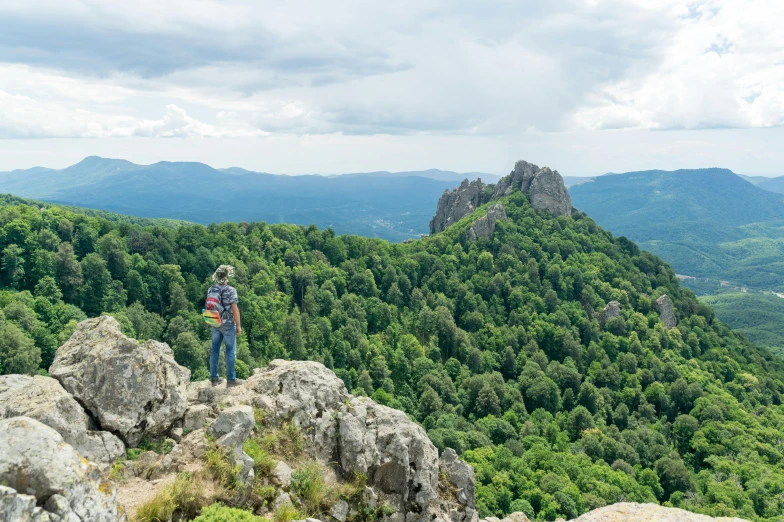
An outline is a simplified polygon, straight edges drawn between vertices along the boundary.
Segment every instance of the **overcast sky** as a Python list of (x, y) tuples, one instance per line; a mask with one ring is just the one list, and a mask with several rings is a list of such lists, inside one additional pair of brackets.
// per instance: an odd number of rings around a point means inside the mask
[(0, 171), (35, 166), (64, 167), (90, 155), (125, 158), (138, 163), (172, 160), (202, 161), (217, 167), (236, 166), (277, 173), (334, 173), (379, 170), (441, 169), (507, 173), (518, 158), (554, 168), (569, 176), (654, 168), (728, 167), (745, 174), (784, 175), (784, 0), (483, 0), (310, 1), (212, 0), (0, 0)]

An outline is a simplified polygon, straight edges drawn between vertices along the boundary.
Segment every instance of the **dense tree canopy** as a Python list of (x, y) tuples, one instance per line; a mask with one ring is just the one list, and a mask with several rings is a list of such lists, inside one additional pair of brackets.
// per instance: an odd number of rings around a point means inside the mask
[[(83, 318), (110, 312), (131, 336), (166, 340), (196, 379), (206, 379), (208, 331), (199, 318), (210, 275), (218, 263), (234, 264), (245, 333), (239, 343), (238, 372), (241, 377), (273, 358), (312, 359), (333, 368), (351, 391), (404, 411), (423, 424), (438, 448), (452, 447), (476, 468), (478, 505), (482, 517), (520, 510), (537, 519), (571, 518), (596, 507), (618, 501), (659, 502), (713, 515), (739, 516), (755, 520), (778, 520), (784, 509), (784, 411), (781, 404), (784, 376), (781, 362), (735, 334), (679, 284), (670, 266), (623, 238), (613, 238), (585, 215), (553, 217), (535, 212), (520, 192), (503, 199), (510, 220), (498, 223), (493, 239), (465, 240), (471, 216), (440, 234), (409, 244), (395, 244), (308, 227), (246, 223), (152, 228), (75, 213), (64, 208), (17, 205), (0, 209), (1, 290), (0, 295), (0, 373), (44, 373), (59, 346)], [(671, 297), (680, 324), (668, 331), (652, 305), (664, 292)], [(621, 316), (604, 321), (600, 312), (611, 299), (621, 302)]]

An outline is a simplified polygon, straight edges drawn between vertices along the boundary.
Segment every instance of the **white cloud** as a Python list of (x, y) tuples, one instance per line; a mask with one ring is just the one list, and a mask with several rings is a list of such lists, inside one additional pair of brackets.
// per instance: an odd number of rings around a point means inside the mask
[[(517, 145), (548, 133), (567, 140), (570, 132), (597, 132), (611, 148), (615, 129), (673, 130), (721, 128), (757, 128), (784, 125), (784, 33), (778, 27), (784, 17), (782, 0), (491, 0), (480, 4), (467, 0), (401, 0), (397, 2), (278, 0), (28, 0), (24, 2), (0, 2), (0, 139), (84, 137), (146, 143), (157, 138), (235, 139), (285, 135), (304, 144), (317, 138), (341, 136), (340, 142), (382, 146), (383, 139), (363, 141), (364, 136), (408, 137), (425, 144), (424, 136), (473, 137), (477, 147), (486, 147), (488, 137)], [(685, 156), (687, 148), (660, 146)]]
[(618, 81), (609, 82), (586, 96), (587, 104), (574, 114), (574, 122), (579, 128), (596, 129), (631, 128), (676, 129), (767, 127), (784, 124), (784, 34), (779, 27), (784, 17), (784, 4), (778, 0), (711, 0), (697, 5), (691, 16), (677, 19), (677, 32), (662, 45), (661, 58), (645, 70), (641, 67), (631, 75)]

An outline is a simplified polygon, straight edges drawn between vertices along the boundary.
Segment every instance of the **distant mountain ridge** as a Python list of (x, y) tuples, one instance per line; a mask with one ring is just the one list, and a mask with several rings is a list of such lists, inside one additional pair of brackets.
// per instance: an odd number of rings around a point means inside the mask
[(668, 260), (678, 273), (699, 277), (710, 277), (762, 289), (784, 289), (784, 263), (780, 262), (784, 254), (784, 196), (762, 189), (727, 169), (710, 168), (706, 169), (668, 171), (656, 170), (599, 176), (591, 182), (572, 186), (570, 192), (574, 205), (616, 235), (626, 235), (644, 248)]
[(432, 209), (443, 191), (468, 176), (496, 180), (501, 176), (473, 173), (464, 174), (436, 169), (395, 173), (385, 171), (326, 176), (320, 175), (287, 176), (251, 171), (237, 167), (218, 169), (196, 162), (160, 162), (150, 165), (138, 165), (125, 160), (91, 156), (76, 164), (61, 170), (39, 167), (0, 173), (0, 192), (22, 197), (145, 217), (180, 219), (204, 224), (223, 221), (266, 221), (272, 223), (284, 222), (333, 228), (339, 233), (352, 233), (398, 241), (427, 233)]

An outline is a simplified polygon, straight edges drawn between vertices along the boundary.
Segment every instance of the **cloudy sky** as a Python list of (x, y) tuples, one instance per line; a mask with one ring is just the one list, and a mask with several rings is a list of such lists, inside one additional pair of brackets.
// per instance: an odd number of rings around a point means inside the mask
[(64, 167), (92, 154), (146, 163), (164, 160), (202, 161), (217, 167), (236, 166), (278, 173), (325, 173), (432, 168), (507, 173), (516, 159), (525, 159), (575, 175), (653, 168), (725, 166), (746, 174), (784, 175), (784, 3), (780, 0), (410, 0), (385, 1), (187, 0), (0, 0), (0, 171), (35, 166)]

